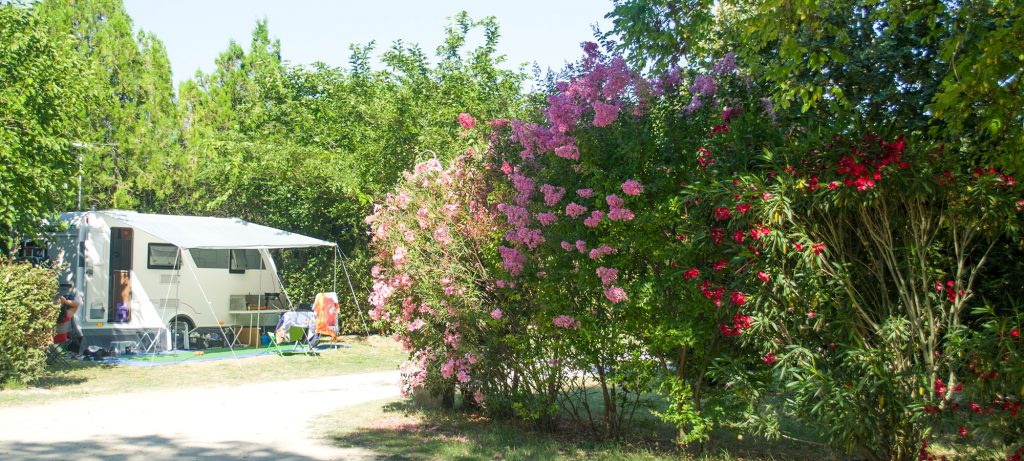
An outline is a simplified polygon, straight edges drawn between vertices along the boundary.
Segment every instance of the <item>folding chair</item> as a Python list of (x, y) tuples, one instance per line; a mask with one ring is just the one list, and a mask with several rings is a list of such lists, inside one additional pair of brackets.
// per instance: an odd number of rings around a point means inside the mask
[(46, 354), (46, 360), (47, 364), (58, 366), (62, 368), (70, 368), (71, 364), (65, 357), (60, 345), (56, 344), (51, 344), (47, 347)]
[(290, 326), (288, 332), (288, 336), (284, 342), (293, 344), (292, 350), (285, 350), (277, 339), (276, 332), (268, 332), (269, 342), (267, 346), (268, 351), (272, 346), (277, 354), (283, 356), (287, 353), (294, 354), (298, 353), (316, 356), (319, 360), (318, 354), (311, 344), (312, 338), (308, 338), (306, 329), (296, 326)]

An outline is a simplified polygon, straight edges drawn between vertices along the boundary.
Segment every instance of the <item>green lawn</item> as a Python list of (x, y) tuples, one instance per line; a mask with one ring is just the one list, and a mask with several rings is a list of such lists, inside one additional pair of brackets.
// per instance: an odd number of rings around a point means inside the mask
[(544, 460), (579, 461), (623, 460), (630, 461), (692, 460), (722, 461), (735, 460), (822, 460), (834, 458), (829, 450), (818, 444), (788, 440), (766, 440), (725, 431), (716, 433), (703, 452), (680, 450), (671, 442), (671, 428), (667, 432), (638, 434), (616, 442), (593, 442), (569, 429), (553, 433), (538, 432), (519, 424), (492, 420), (476, 414), (457, 411), (447, 412), (422, 407), (405, 400), (368, 403), (344, 412), (348, 415), (359, 414), (359, 418), (337, 416), (323, 426), (332, 428), (323, 435), (328, 440), (339, 447), (357, 447), (375, 451), (386, 459), (401, 460), (443, 460), (456, 459), (465, 461), (502, 460)]
[(271, 355), (233, 359), (153, 366), (110, 365), (92, 362), (74, 362), (71, 369), (48, 368), (42, 377), (30, 385), (11, 389), (0, 390), (0, 407), (41, 402), (57, 399), (175, 387), (215, 385), (325, 376), (349, 373), (395, 370), (406, 355), (390, 338), (372, 337), (368, 339), (357, 337), (349, 337), (342, 340), (347, 347), (334, 350), (321, 350), (319, 358), (302, 355), (275, 356)]

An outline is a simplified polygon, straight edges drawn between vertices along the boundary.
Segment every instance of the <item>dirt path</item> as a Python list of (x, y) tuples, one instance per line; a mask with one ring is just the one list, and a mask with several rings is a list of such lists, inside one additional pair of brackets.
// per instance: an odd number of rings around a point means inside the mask
[(343, 412), (346, 406), (398, 396), (398, 372), (392, 371), (309, 379), (273, 381), (246, 385), (204, 388), (199, 387), (99, 396), (37, 405), (0, 408), (0, 460), (68, 459), (83, 460), (193, 460), (263, 459), (286, 460), (367, 460), (376, 458), (372, 452), (356, 449), (340, 449), (328, 446), (318, 439), (317, 417), (326, 413)]

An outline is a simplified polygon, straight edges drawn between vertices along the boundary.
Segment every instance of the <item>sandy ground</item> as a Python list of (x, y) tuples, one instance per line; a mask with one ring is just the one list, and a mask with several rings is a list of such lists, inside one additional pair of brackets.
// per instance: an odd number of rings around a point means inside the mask
[(206, 388), (198, 387), (91, 397), (36, 405), (0, 408), (0, 460), (193, 460), (267, 459), (282, 460), (373, 460), (379, 457), (367, 450), (331, 448), (317, 437), (325, 430), (317, 427), (317, 416), (344, 411), (345, 407), (369, 401), (397, 397), (399, 375), (395, 371), (308, 379), (274, 381), (244, 385)]

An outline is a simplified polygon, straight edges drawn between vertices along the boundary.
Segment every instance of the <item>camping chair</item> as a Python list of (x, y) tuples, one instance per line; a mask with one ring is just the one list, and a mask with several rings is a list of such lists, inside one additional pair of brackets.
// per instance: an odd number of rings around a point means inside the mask
[(281, 347), (281, 342), (279, 342), (275, 331), (268, 332), (269, 342), (267, 346), (268, 351), (272, 346), (277, 355), (282, 356), (289, 354), (304, 354), (316, 356), (319, 360), (319, 356), (312, 344), (313, 338), (307, 337), (307, 330), (297, 326), (291, 326), (288, 330), (288, 336), (283, 343), (293, 343), (291, 351)]
[(71, 368), (71, 364), (64, 355), (60, 345), (56, 344), (50, 344), (46, 350), (46, 363), (63, 368)]

